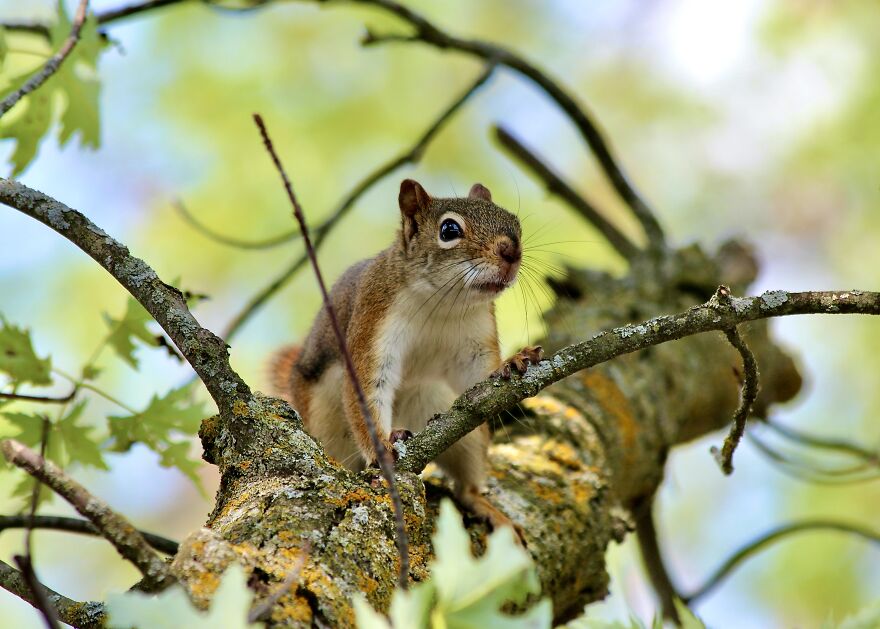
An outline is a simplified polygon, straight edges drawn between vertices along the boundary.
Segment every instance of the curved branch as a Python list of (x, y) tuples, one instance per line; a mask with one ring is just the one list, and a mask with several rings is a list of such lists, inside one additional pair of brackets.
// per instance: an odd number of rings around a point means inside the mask
[(708, 301), (679, 314), (659, 316), (637, 325), (631, 324), (600, 333), (588, 340), (568, 346), (536, 365), (531, 365), (523, 375), (504, 382), (491, 379), (476, 384), (456, 400), (449, 411), (438, 416), (420, 433), (407, 441), (407, 454), (397, 464), (401, 470), (420, 473), (426, 464), (463, 436), (483, 423), (485, 419), (511, 409), (521, 400), (533, 396), (546, 387), (574, 373), (631, 352), (703, 332), (725, 330), (748, 321), (795, 314), (880, 314), (880, 292), (854, 291), (793, 292), (770, 291), (756, 297), (718, 299), (718, 294)]
[(163, 282), (149, 265), (130, 254), (128, 249), (90, 221), (86, 216), (41, 192), (32, 189), (16, 181), (0, 178), (0, 201), (45, 224), (72, 242), (89, 255), (114, 277), (143, 306), (165, 331), (202, 380), (222, 413), (232, 416), (235, 402), (249, 402), (253, 400), (252, 392), (242, 379), (230, 366), (227, 347), (224, 341), (200, 325), (188, 309), (185, 298), (179, 290)]
[(539, 157), (502, 126), (496, 124), (493, 128), (496, 137), (503, 147), (525, 166), (534, 172), (544, 183), (549, 193), (557, 195), (567, 203), (598, 230), (620, 255), (629, 261), (640, 253), (638, 248), (581, 195), (572, 188)]
[(60, 67), (73, 50), (79, 40), (81, 30), (86, 18), (86, 12), (88, 5), (88, 0), (81, 0), (74, 17), (70, 33), (58, 51), (52, 55), (42, 68), (29, 79), (18, 89), (10, 94), (0, 102), (0, 118), (4, 115), (22, 98), (42, 86)]
[[(491, 77), (495, 68), (495, 64), (489, 64), (473, 83), (464, 91), (434, 120), (409, 149), (379, 167), (369, 174), (353, 188), (330, 217), (315, 229), (314, 249), (318, 250), (331, 230), (352, 208), (357, 201), (376, 184), (390, 174), (405, 165), (418, 163), (432, 140), (452, 117)], [(308, 255), (304, 253), (271, 282), (253, 297), (227, 327), (223, 337), (230, 341), (254, 313), (273, 295), (285, 285), (308, 261)]]
[[(48, 599), (63, 622), (79, 629), (95, 629), (105, 626), (106, 616), (103, 604), (96, 602), (79, 602), (66, 597), (42, 585)], [(0, 560), (0, 587), (26, 601), (36, 607), (36, 602), (33, 597), (30, 589), (21, 572), (4, 562)]]
[(161, 588), (174, 580), (165, 562), (157, 556), (137, 530), (123, 517), (114, 511), (103, 501), (88, 492), (84, 487), (64, 473), (58, 466), (42, 457), (19, 442), (11, 439), (0, 442), (0, 450), (7, 461), (19, 467), (47, 485), (59, 495), (70, 503), (80, 514), (89, 519), (101, 533), (117, 550), (126, 559), (135, 565), (145, 577), (149, 587)]
[(444, 50), (449, 49), (460, 51), (483, 59), (498, 62), (530, 80), (543, 90), (569, 117), (593, 152), (602, 169), (618, 194), (630, 208), (644, 230), (651, 248), (656, 251), (662, 251), (665, 247), (665, 238), (662, 229), (652, 211), (633, 186), (616, 160), (609, 145), (597, 125), (583, 107), (579, 105), (571, 95), (545, 73), (519, 55), (501, 46), (478, 40), (460, 38), (446, 33), (422, 16), (392, 0), (351, 0), (358, 4), (376, 6), (399, 17), (410, 24), (415, 30), (414, 35), (402, 37), (377, 35), (369, 31), (363, 41), (365, 45), (394, 41), (420, 41)]
[[(23, 515), (10, 515), (8, 516), (0, 516), (0, 532), (14, 528), (23, 528), (29, 526), (35, 529), (48, 529), (94, 536), (104, 536), (90, 521), (70, 517), (37, 515), (31, 517)], [(177, 542), (161, 536), (140, 530), (138, 531), (152, 548), (169, 555), (176, 555), (179, 546)]]
[(23, 394), (13, 393), (6, 393), (0, 392), (0, 399), (14, 400), (41, 403), (66, 403), (71, 401), (76, 395), (78, 391), (78, 387), (74, 387), (67, 395), (59, 397), (43, 396)]
[(776, 542), (789, 535), (801, 532), (820, 530), (832, 530), (856, 535), (874, 543), (880, 545), (880, 534), (858, 525), (826, 520), (811, 520), (778, 527), (758, 537), (743, 546), (735, 552), (709, 577), (705, 583), (689, 595), (684, 597), (685, 602), (690, 603), (703, 597), (714, 589), (740, 564), (766, 546)]
[(226, 235), (214, 230), (191, 213), (182, 201), (177, 200), (171, 205), (190, 226), (214, 242), (238, 249), (255, 250), (270, 249), (292, 241), (301, 236), (298, 227), (281, 234), (260, 240), (246, 240)]

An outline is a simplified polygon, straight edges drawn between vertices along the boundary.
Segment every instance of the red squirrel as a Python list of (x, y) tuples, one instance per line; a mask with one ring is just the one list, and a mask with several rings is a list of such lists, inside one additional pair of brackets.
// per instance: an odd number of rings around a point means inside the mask
[[(507, 361), (501, 361), (494, 300), (515, 281), (522, 257), (521, 228), (517, 216), (493, 203), (490, 191), (477, 182), (465, 198), (433, 198), (415, 180), (402, 181), (399, 196), (401, 227), (393, 244), (373, 258), (353, 264), (334, 285), (329, 295), (353, 360), (355, 369), (377, 429), (386, 446), (423, 429), (434, 414), (445, 411), (464, 390), (493, 374), (508, 378), (511, 370), (523, 372), (529, 362), (541, 360), (540, 346), (526, 348)], [(327, 454), (355, 471), (376, 458), (352, 383), (348, 377), (326, 308), (321, 308), (302, 347), (285, 347), (273, 357), (271, 372), (275, 392), (292, 403), (302, 415), (307, 431), (323, 445)], [(512, 522), (483, 496), (490, 432), (485, 423), (448, 448), (435, 462), (454, 480), (458, 502), (496, 528)]]

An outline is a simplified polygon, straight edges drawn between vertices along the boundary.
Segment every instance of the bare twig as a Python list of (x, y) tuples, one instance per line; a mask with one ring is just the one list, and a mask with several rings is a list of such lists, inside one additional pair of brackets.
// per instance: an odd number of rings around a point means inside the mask
[(716, 588), (739, 564), (753, 556), (765, 547), (795, 533), (822, 530), (837, 531), (855, 535), (876, 544), (880, 545), (880, 534), (862, 526), (829, 520), (808, 520), (778, 527), (756, 538), (736, 551), (698, 588), (692, 593), (682, 598), (689, 603), (699, 600)]
[(66, 403), (71, 401), (76, 395), (78, 391), (78, 387), (74, 387), (67, 395), (60, 397), (42, 396), (13, 393), (6, 393), (0, 392), (0, 399), (16, 400), (40, 403)]
[(259, 240), (247, 240), (225, 235), (212, 229), (203, 223), (193, 215), (182, 201), (178, 199), (172, 203), (172, 206), (191, 227), (213, 241), (221, 244), (240, 249), (253, 250), (269, 249), (296, 240), (300, 235), (299, 229), (294, 229), (272, 237)]
[(55, 73), (73, 50), (79, 39), (81, 30), (86, 18), (86, 13), (88, 5), (88, 0), (80, 0), (72, 25), (70, 33), (58, 51), (46, 62), (44, 66), (29, 79), (19, 88), (10, 94), (0, 102), (0, 117), (7, 113), (20, 99), (37, 89)]
[(267, 598), (254, 608), (251, 611), (248, 616), (248, 623), (254, 623), (268, 616), (275, 604), (293, 587), (299, 583), (301, 572), (311, 551), (310, 541), (306, 541), (295, 564), (284, 580)]
[(761, 422), (778, 434), (794, 442), (807, 447), (830, 450), (847, 454), (863, 460), (874, 466), (880, 465), (880, 452), (868, 449), (849, 441), (812, 435), (770, 419)]
[(632, 510), (636, 525), (635, 529), (644, 566), (651, 581), (654, 590), (660, 602), (663, 616), (677, 624), (681, 623), (675, 604), (675, 599), (681, 598), (669, 575), (668, 571), (663, 560), (659, 545), (659, 540), (653, 516), (653, 495), (639, 500)]
[(821, 467), (814, 462), (794, 458), (786, 455), (769, 445), (751, 431), (745, 435), (759, 452), (775, 465), (777, 470), (799, 481), (820, 485), (833, 486), (848, 485), (874, 481), (880, 479), (880, 473), (875, 464), (864, 462), (846, 467), (830, 468)]
[(503, 147), (525, 166), (534, 172), (543, 182), (550, 193), (558, 195), (601, 233), (620, 255), (629, 261), (640, 253), (637, 247), (580, 194), (572, 188), (539, 157), (503, 126), (495, 125), (493, 129), (496, 137)]
[(119, 8), (106, 10), (96, 15), (98, 24), (103, 25), (145, 12), (151, 11), (176, 4), (181, 4), (191, 0), (145, 0), (147, 1), (133, 3)]
[(652, 211), (633, 186), (617, 162), (599, 128), (584, 108), (567, 92), (544, 72), (519, 55), (501, 46), (478, 40), (460, 38), (445, 32), (419, 14), (393, 0), (352, 0), (359, 4), (378, 7), (397, 16), (411, 25), (415, 31), (412, 36), (378, 35), (369, 31), (362, 43), (369, 45), (387, 42), (407, 42), (420, 41), (444, 50), (455, 50), (487, 60), (494, 60), (532, 81), (546, 93), (563, 111), (571, 120), (593, 152), (612, 185), (623, 200), (627, 203), (645, 231), (651, 249), (658, 251), (665, 249), (665, 239), (662, 229)]
[[(50, 604), (57, 612), (60, 620), (78, 629), (97, 629), (105, 626), (106, 616), (104, 605), (97, 602), (79, 602), (66, 597), (43, 585), (42, 587)], [(33, 597), (32, 592), (22, 573), (3, 561), (0, 561), (0, 587), (15, 595), (36, 607), (36, 602)]]
[(254, 120), (258, 127), (267, 150), (281, 178), (304, 240), (305, 246), (319, 285), (325, 307), (340, 349), (348, 375), (355, 390), (359, 404), (380, 469), (386, 481), (394, 510), (397, 546), (400, 558), (399, 585), (402, 589), (408, 588), (409, 561), (408, 544), (402, 504), (394, 477), (394, 463), (392, 455), (380, 437), (355, 369), (353, 361), (322, 276), (314, 248), (310, 239), (303, 211), (294, 193), (291, 183), (275, 150), (270, 137), (262, 119), (258, 114), (254, 114)]
[[(724, 331), (730, 343), (739, 353), (743, 362), (743, 382), (740, 399), (740, 403), (733, 416), (733, 424), (720, 450), (713, 446), (711, 450), (724, 474), (729, 475), (733, 472), (732, 457), (745, 432), (746, 424), (758, 395), (759, 391), (759, 378), (757, 362), (752, 352), (735, 326)], [(714, 298), (719, 302), (729, 304), (730, 296), (730, 291), (728, 287), (722, 286), (717, 290)]]
[(10, 439), (0, 442), (0, 450), (7, 461), (21, 468), (50, 487), (54, 491), (70, 503), (80, 514), (89, 519), (107, 540), (111, 542), (120, 554), (135, 565), (145, 577), (149, 587), (161, 588), (173, 581), (173, 577), (164, 561), (158, 557), (139, 532), (123, 517), (111, 509), (106, 503), (90, 493), (81, 485), (63, 472), (60, 468), (17, 441)]
[(795, 314), (880, 314), (880, 293), (854, 290), (807, 292), (769, 291), (757, 297), (731, 298), (726, 304), (714, 299), (679, 314), (659, 316), (637, 325), (632, 324), (599, 333), (590, 339), (564, 348), (536, 365), (530, 365), (523, 376), (502, 382), (490, 379), (476, 384), (456, 400), (449, 411), (442, 414), (424, 430), (407, 441), (407, 455), (398, 460), (398, 470), (420, 472), (425, 465), (466, 434), (480, 425), (485, 419), (509, 410), (522, 400), (535, 395), (544, 388), (572, 374), (622, 355), (688, 336), (715, 330), (727, 330), (748, 321)]
[[(42, 485), (40, 478), (35, 478), (31, 496), (30, 507), (26, 525), (24, 547), (25, 545), (25, 555), (15, 555), (14, 559), (21, 572), (23, 578), (30, 588), (33, 598), (33, 604), (41, 613), (48, 629), (58, 629), (59, 623), (57, 612), (49, 601), (45, 588), (39, 581), (33, 565), (32, 540), (33, 525), (39, 501), (39, 496)], [(42, 422), (40, 448), (40, 458), (44, 458), (49, 436), (50, 422), (48, 416), (42, 416)]]
[[(453, 101), (432, 123), (419, 137), (410, 148), (373, 171), (357, 184), (342, 201), (333, 214), (314, 230), (315, 235), (314, 246), (317, 251), (331, 230), (352, 208), (357, 201), (376, 184), (390, 174), (405, 165), (418, 163), (432, 140), (452, 117), (490, 78), (495, 68), (495, 64), (489, 64), (474, 82)], [(308, 255), (304, 253), (250, 300), (242, 310), (230, 323), (224, 333), (224, 338), (231, 340), (254, 313), (292, 278), (308, 261)]]
[(42, 193), (15, 181), (0, 178), (0, 201), (42, 222), (75, 244), (111, 274), (153, 317), (165, 331), (202, 380), (222, 413), (234, 417), (233, 408), (236, 401), (248, 403), (254, 399), (250, 389), (231, 367), (225, 342), (198, 323), (189, 310), (184, 296), (175, 288), (163, 282), (149, 265), (130, 254), (128, 248), (114, 239), (79, 212)]
[[(55, 530), (94, 536), (102, 536), (101, 532), (89, 521), (71, 517), (57, 516), (35, 515), (32, 521), (27, 515), (10, 515), (4, 516), (0, 515), (0, 532), (9, 529), (26, 527), (30, 521), (31, 528)], [(176, 555), (178, 548), (178, 543), (167, 538), (147, 532), (139, 531), (150, 546), (159, 551), (169, 555)]]

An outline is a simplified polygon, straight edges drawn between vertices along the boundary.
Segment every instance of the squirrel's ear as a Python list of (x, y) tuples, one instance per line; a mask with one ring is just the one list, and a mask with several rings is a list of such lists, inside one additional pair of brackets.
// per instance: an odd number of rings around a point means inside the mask
[(430, 196), (418, 182), (410, 179), (406, 179), (402, 181), (399, 194), (399, 205), (402, 217), (404, 239), (407, 244), (418, 230), (415, 216), (418, 211), (427, 209), (431, 200)]
[(479, 183), (475, 183), (471, 188), (468, 195), (468, 198), (475, 199), (481, 199), (490, 202), (492, 201), (491, 193), (486, 187)]

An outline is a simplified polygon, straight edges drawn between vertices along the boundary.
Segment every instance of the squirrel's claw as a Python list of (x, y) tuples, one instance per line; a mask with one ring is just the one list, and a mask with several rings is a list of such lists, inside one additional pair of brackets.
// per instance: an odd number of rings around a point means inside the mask
[(500, 368), (493, 372), (492, 376), (504, 379), (510, 379), (513, 373), (521, 374), (525, 372), (529, 364), (536, 364), (543, 359), (543, 350), (541, 346), (527, 346), (504, 362)]

